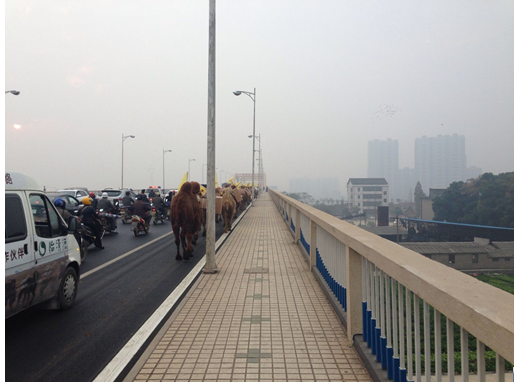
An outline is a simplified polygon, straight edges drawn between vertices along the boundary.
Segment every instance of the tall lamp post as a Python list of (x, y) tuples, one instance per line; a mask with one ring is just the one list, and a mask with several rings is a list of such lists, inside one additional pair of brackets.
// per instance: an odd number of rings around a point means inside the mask
[(16, 96), (20, 94), (20, 91), (14, 90), (9, 90), (5, 91), (5, 94), (12, 93), (10, 94), (16, 95)]
[(256, 97), (256, 88), (254, 88), (254, 92), (253, 93), (245, 91), (236, 91), (232, 93), (237, 96), (238, 96), (242, 94), (249, 96), (252, 100), (254, 104), (253, 123), (253, 141), (252, 162), (252, 205), (255, 200), (255, 185), (254, 180), (255, 154), (255, 119)]
[(203, 272), (211, 274), (218, 271), (215, 259), (215, 243), (216, 239), (215, 230), (215, 152), (215, 126), (215, 100), (216, 88), (215, 61), (216, 23), (215, 0), (209, 0), (209, 44), (208, 67), (208, 107), (207, 152), (207, 200), (206, 221), (207, 225), (206, 246), (206, 260)]
[[(257, 138), (259, 142), (259, 151), (258, 149), (259, 155), (259, 159), (258, 178), (258, 185), (260, 189), (263, 186), (261, 185), (262, 181), (261, 177), (262, 177), (261, 171), (262, 166), (261, 165), (261, 134), (257, 135), (259, 136), (255, 136), (256, 140)], [(250, 138), (255, 137), (252, 135), (247, 136)]]
[(195, 161), (195, 159), (189, 159), (188, 166), (188, 182), (190, 179), (190, 165), (191, 161)]
[(135, 136), (133, 135), (129, 135), (125, 136), (122, 132), (122, 161), (121, 178), (121, 187), (123, 190), (123, 178), (124, 170), (123, 172), (124, 156), (124, 141), (128, 138), (135, 138)]
[(163, 193), (165, 189), (165, 163), (164, 158), (166, 153), (168, 152), (172, 152), (172, 150), (164, 150), (163, 148)]

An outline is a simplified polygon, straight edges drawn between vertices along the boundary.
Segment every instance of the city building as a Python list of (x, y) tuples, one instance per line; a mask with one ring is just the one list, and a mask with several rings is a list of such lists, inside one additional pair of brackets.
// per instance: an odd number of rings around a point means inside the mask
[(416, 178), (421, 184), (424, 190), (431, 188), (447, 188), (452, 182), (459, 181), (465, 181), (467, 177), (467, 171), (465, 147), (465, 137), (462, 135), (455, 134), (451, 135), (439, 135), (436, 137), (428, 137), (424, 136), (415, 140), (415, 164)]
[(388, 206), (390, 198), (389, 197), (389, 185), (385, 178), (350, 178), (347, 184), (347, 188), (348, 202), (350, 207), (359, 207), (359, 213), (364, 213), (368, 216), (377, 217), (377, 206)]
[(475, 242), (447, 242), (399, 243), (404, 247), (419, 253), (433, 260), (446, 265), (459, 271), (471, 273), (491, 272), (514, 273), (514, 247), (513, 242), (490, 242), (486, 239), (475, 238)]
[(386, 140), (378, 140), (368, 141), (368, 170), (367, 174), (368, 178), (385, 178), (388, 183), (391, 201), (400, 197), (399, 178), (399, 147), (398, 140), (394, 140), (390, 139)]
[(425, 220), (433, 220), (435, 215), (433, 209), (433, 199), (438, 196), (442, 195), (446, 189), (434, 189), (430, 188), (429, 191), (429, 195), (425, 197), (421, 197), (421, 204), (420, 219)]

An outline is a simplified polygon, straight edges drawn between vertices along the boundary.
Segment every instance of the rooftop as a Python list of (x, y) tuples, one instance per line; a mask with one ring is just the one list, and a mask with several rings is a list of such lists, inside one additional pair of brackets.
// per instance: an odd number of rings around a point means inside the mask
[(514, 256), (514, 253), (507, 253), (499, 249), (498, 243), (514, 244), (510, 242), (495, 242), (494, 245), (485, 245), (475, 242), (427, 242), (407, 243), (399, 243), (404, 247), (424, 255), (431, 254), (486, 254), (490, 257), (510, 257)]
[(388, 185), (388, 183), (385, 178), (350, 178), (347, 184), (358, 185)]

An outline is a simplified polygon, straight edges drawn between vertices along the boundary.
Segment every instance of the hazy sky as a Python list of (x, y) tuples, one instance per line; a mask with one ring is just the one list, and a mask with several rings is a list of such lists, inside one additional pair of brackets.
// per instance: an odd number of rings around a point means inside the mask
[[(231, 91), (257, 88), (256, 131), (262, 135), (263, 160), (269, 183), (287, 191), (290, 177), (338, 177), (343, 186), (350, 177), (366, 177), (368, 140), (396, 138), (400, 140), (400, 167), (414, 167), (414, 138), (456, 133), (465, 135), (468, 166), (475, 165), (494, 173), (514, 171), (514, 1), (473, 1), (467, 0), (385, 1), (217, 0), (216, 128), (218, 177), (221, 172), (251, 172), (253, 102), (246, 96), (235, 97)], [(191, 163), (191, 178), (202, 181), (202, 163), (206, 163), (207, 139), (208, 0), (154, 1), (113, 1), (5, 0), (5, 89), (21, 90), (20, 96), (5, 95), (5, 124), (6, 170), (26, 172), (48, 188), (84, 185), (93, 189), (121, 186), (121, 133), (137, 136), (125, 141), (124, 186), (139, 188), (162, 183), (162, 149), (174, 150), (166, 155), (166, 186), (176, 186), (187, 169), (189, 157), (197, 160)], [(379, 112), (385, 108), (394, 109), (395, 113)]]

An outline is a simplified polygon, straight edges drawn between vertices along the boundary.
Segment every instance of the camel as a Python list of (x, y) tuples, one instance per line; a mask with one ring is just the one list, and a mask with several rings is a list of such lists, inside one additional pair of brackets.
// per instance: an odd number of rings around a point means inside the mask
[[(200, 207), (195, 196), (192, 193), (192, 184), (186, 181), (182, 186), (179, 192), (172, 200), (170, 211), (170, 219), (175, 239), (175, 243), (177, 247), (177, 253), (176, 260), (189, 260), (189, 258), (193, 256), (192, 251), (193, 253), (193, 235), (199, 230)], [(180, 253), (180, 243), (182, 243), (184, 255), (183, 258)]]
[(224, 229), (224, 233), (231, 231), (232, 220), (236, 212), (236, 201), (232, 193), (232, 188), (229, 186), (223, 190), (222, 213), (223, 218), (225, 226)]

